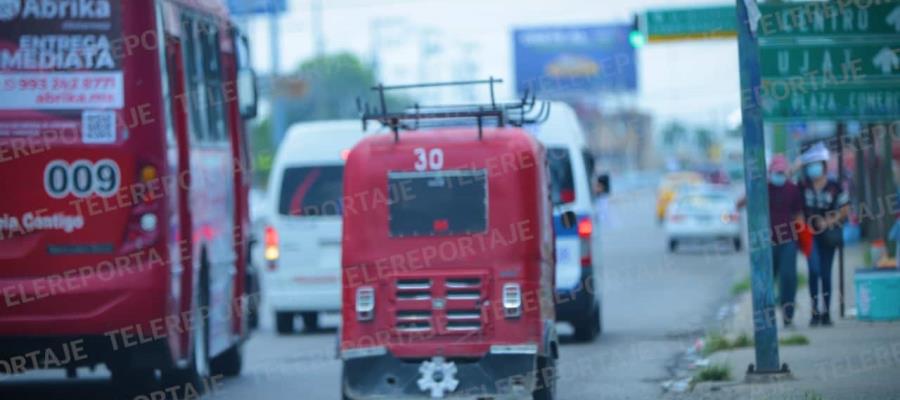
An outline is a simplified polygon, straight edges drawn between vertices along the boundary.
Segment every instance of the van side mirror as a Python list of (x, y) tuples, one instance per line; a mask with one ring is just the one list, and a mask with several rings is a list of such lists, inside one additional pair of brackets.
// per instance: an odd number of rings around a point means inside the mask
[(601, 185), (604, 191), (603, 193), (609, 195), (607, 194), (611, 194), (610, 177), (608, 174), (602, 174), (597, 176), (596, 181), (599, 185)]
[(577, 223), (577, 216), (574, 211), (569, 210), (562, 213), (561, 216), (561, 220), (562, 226), (566, 229), (570, 229), (576, 227)]

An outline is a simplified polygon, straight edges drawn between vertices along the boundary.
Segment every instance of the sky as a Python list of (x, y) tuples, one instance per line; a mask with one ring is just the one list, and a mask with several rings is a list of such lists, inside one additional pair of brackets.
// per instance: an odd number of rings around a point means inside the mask
[[(369, 61), (376, 31), (381, 41), (409, 41), (426, 34), (469, 47), (480, 76), (506, 77), (508, 95), (513, 95), (513, 76), (512, 29), (523, 27), (604, 24), (630, 24), (634, 13), (653, 8), (728, 4), (730, 2), (676, 0), (323, 0), (322, 15), (324, 45), (326, 53), (350, 51)], [(730, 114), (740, 107), (737, 45), (735, 39), (654, 44), (649, 44), (638, 52), (638, 94), (624, 97), (620, 101), (654, 114), (658, 122), (676, 119), (723, 129)], [(293, 70), (299, 63), (315, 54), (315, 43), (311, 26), (311, 0), (288, 0), (289, 11), (280, 18), (281, 40), (279, 44), (282, 72)], [(245, 21), (250, 34), (254, 66), (264, 74), (271, 70), (267, 17), (252, 17)]]

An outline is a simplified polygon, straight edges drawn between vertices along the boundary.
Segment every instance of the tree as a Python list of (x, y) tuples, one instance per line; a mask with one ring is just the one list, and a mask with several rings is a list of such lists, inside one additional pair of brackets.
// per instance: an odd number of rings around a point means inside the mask
[[(375, 100), (371, 88), (377, 84), (373, 70), (354, 55), (349, 53), (332, 54), (311, 59), (302, 63), (295, 74), (306, 83), (307, 92), (301, 97), (287, 102), (287, 118), (289, 123), (313, 120), (356, 118), (359, 114), (355, 99)], [(395, 96), (388, 96), (386, 100), (390, 108), (394, 109), (411, 104), (406, 99)]]
[(706, 128), (700, 128), (695, 131), (697, 145), (706, 155), (714, 143), (714, 136), (712, 131)]
[(687, 128), (681, 123), (676, 121), (669, 122), (663, 130), (663, 138), (664, 144), (668, 147), (672, 147), (677, 145), (682, 142), (685, 138), (687, 132)]

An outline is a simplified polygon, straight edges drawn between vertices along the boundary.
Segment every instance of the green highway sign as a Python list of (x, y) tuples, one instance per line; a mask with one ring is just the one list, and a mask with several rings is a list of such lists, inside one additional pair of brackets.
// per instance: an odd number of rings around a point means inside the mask
[(764, 118), (768, 121), (774, 122), (781, 121), (793, 121), (799, 119), (836, 119), (870, 121), (896, 119), (900, 112), (900, 86), (893, 86), (873, 88), (861, 88), (833, 87), (825, 89), (811, 90), (794, 90), (783, 92), (769, 88), (764, 85), (762, 104)]
[(759, 39), (759, 54), (763, 115), (766, 120), (843, 119), (868, 121), (894, 119), (900, 117), (900, 0), (831, 0), (785, 3), (760, 3), (759, 8), (761, 13), (756, 29)]
[(736, 11), (733, 5), (727, 6), (697, 7), (649, 10), (641, 17), (641, 28), (650, 42), (692, 39), (717, 38), (730, 38), (736, 36)]
[(805, 80), (829, 80), (833, 83), (854, 84), (893, 81), (900, 81), (900, 43), (886, 44), (874, 42), (851, 45), (834, 44), (798, 47), (793, 46), (765, 47), (760, 50), (761, 64), (761, 73), (764, 80), (787, 79), (794, 77), (801, 77)]
[(756, 30), (760, 36), (760, 46), (774, 45), (782, 41), (792, 42), (825, 37), (832, 39), (869, 41), (878, 40), (896, 44), (900, 38), (900, 0), (835, 0), (830, 1), (814, 1), (776, 4), (763, 2), (759, 5), (761, 16)]

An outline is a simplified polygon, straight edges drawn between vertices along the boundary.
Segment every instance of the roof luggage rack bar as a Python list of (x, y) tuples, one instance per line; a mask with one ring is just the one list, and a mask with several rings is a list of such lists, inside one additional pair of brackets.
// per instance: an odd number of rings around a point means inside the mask
[[(508, 124), (519, 127), (528, 124), (543, 122), (549, 114), (549, 105), (543, 101), (535, 118), (528, 118), (534, 109), (537, 101), (533, 92), (526, 90), (522, 98), (514, 102), (497, 103), (495, 95), (494, 84), (504, 80), (491, 77), (485, 80), (458, 81), (386, 86), (382, 84), (370, 88), (377, 93), (380, 108), (373, 110), (368, 103), (364, 103), (361, 98), (357, 98), (357, 106), (362, 118), (363, 130), (367, 130), (368, 121), (377, 121), (392, 130), (396, 143), (399, 139), (399, 129), (415, 130), (423, 126), (422, 121), (431, 121), (432, 125), (441, 126), (434, 122), (442, 120), (447, 125), (458, 124), (464, 121), (473, 121), (478, 128), (479, 139), (483, 138), (483, 128), (486, 122), (495, 122), (497, 126), (502, 127)], [(385, 91), (456, 86), (489, 85), (490, 104), (429, 105), (425, 106), (416, 104), (400, 112), (393, 112), (388, 109)], [(509, 118), (515, 114), (518, 118)]]

